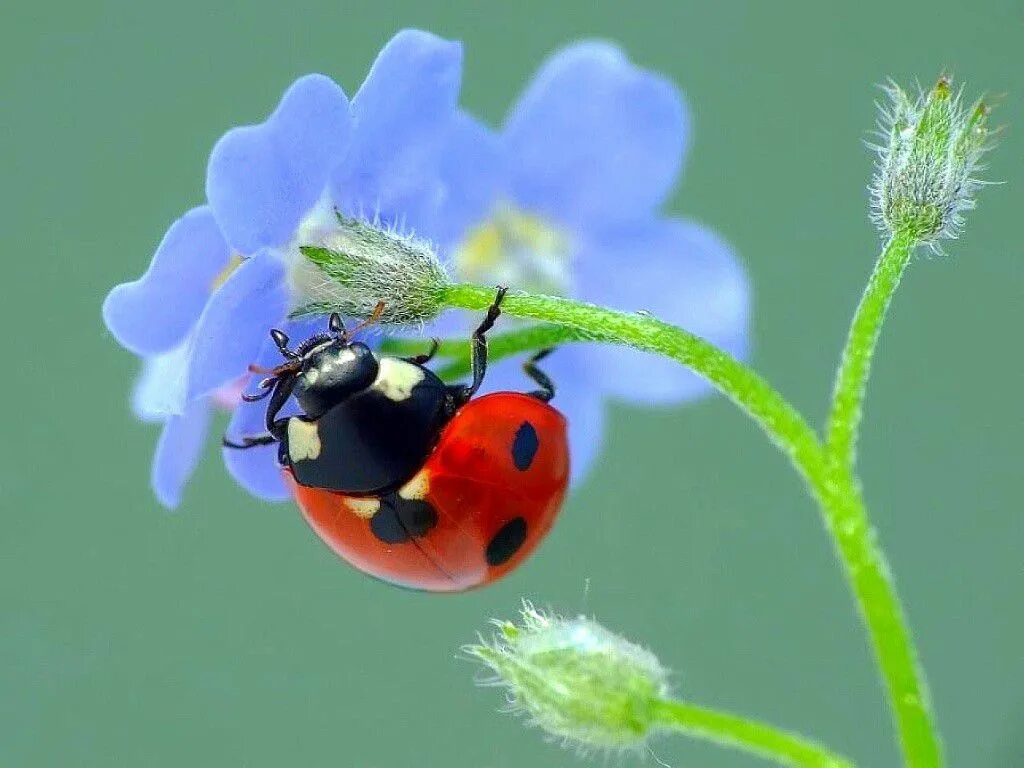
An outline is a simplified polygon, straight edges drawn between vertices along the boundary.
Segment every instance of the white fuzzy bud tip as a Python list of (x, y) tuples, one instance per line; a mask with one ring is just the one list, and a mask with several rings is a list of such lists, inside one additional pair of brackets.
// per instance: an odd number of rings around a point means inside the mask
[(982, 183), (974, 175), (981, 169), (980, 159), (988, 147), (989, 133), (987, 125), (990, 110), (981, 100), (966, 108), (959, 94), (953, 94), (949, 78), (941, 77), (933, 88), (913, 99), (894, 83), (885, 88), (890, 101), (881, 111), (879, 130), (881, 141), (877, 147), (878, 159), (871, 189), (873, 216), (880, 229), (889, 234), (899, 233), (932, 245), (941, 239), (956, 238), (962, 229), (964, 212), (975, 207), (975, 193)]
[(450, 279), (432, 247), (428, 242), (374, 222), (338, 215), (336, 226), (319, 231), (316, 242), (300, 244), (301, 257), (292, 270), (291, 284), (299, 299), (295, 315), (337, 313), (352, 317), (370, 316), (378, 303), (384, 303), (379, 322), (383, 324), (414, 325), (433, 320), (443, 308), (442, 297)]
[(491, 641), (467, 646), (463, 650), (496, 673), (485, 683), (504, 687), (514, 711), (520, 712), (552, 736), (585, 750), (593, 748), (616, 749), (640, 745), (655, 726), (655, 706), (668, 695), (667, 672), (653, 654), (584, 617), (566, 619), (539, 611), (524, 600), (520, 624), (495, 620), (499, 630)]

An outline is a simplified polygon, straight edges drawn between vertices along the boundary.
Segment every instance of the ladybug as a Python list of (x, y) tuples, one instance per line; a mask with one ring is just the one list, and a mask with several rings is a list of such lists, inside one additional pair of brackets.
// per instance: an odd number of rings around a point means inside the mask
[[(504, 391), (475, 397), (486, 374), (488, 332), (499, 315), (505, 288), (501, 288), (471, 340), (472, 382), (448, 386), (426, 366), (438, 349), (436, 340), (428, 354), (403, 358), (378, 356), (365, 344), (351, 340), (355, 332), (380, 318), (382, 303), (371, 318), (349, 333), (338, 314), (330, 315), (328, 333), (315, 335), (291, 350), (287, 336), (276, 328), (270, 334), (286, 361), (273, 369), (249, 368), (265, 375), (260, 394), (242, 396), (249, 403), (269, 397), (266, 416), (267, 434), (223, 442), (228, 448), (243, 449), (276, 443), (282, 472), (307, 522), (326, 544), (354, 567), (382, 580), (408, 588), (430, 591), (461, 591), (491, 583), (518, 567), (548, 533), (561, 506), (569, 480), (569, 460), (565, 418), (549, 404), (555, 387), (536, 364), (551, 350), (542, 350), (527, 361), (523, 369), (539, 388), (529, 393)], [(278, 413), (293, 395), (303, 413), (283, 418)]]

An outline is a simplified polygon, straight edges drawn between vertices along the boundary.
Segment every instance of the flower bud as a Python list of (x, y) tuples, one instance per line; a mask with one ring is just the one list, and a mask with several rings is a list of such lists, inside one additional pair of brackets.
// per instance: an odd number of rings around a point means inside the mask
[(434, 319), (443, 308), (442, 295), (450, 279), (430, 244), (412, 235), (404, 234), (376, 222), (346, 217), (338, 212), (335, 225), (314, 231), (313, 242), (299, 244), (300, 255), (291, 272), (292, 287), (300, 299), (293, 315), (320, 314), (334, 312), (353, 317), (370, 316), (380, 301), (384, 306), (379, 322), (384, 324), (415, 325)]
[(944, 75), (929, 92), (922, 92), (914, 101), (894, 83), (886, 88), (891, 103), (882, 109), (879, 130), (883, 142), (874, 148), (879, 155), (871, 188), (873, 217), (880, 228), (889, 235), (899, 233), (920, 242), (935, 244), (941, 239), (956, 238), (963, 227), (963, 213), (975, 206), (975, 194), (981, 183), (974, 175), (980, 168), (980, 159), (988, 147), (988, 107), (981, 101), (966, 109), (959, 95), (952, 92), (950, 80)]
[(485, 683), (504, 687), (514, 710), (522, 713), (552, 736), (582, 748), (626, 748), (640, 745), (655, 727), (655, 706), (668, 695), (667, 673), (654, 655), (585, 617), (566, 619), (540, 611), (524, 600), (520, 624), (495, 620), (498, 631), (491, 641), (467, 646), (463, 650), (493, 671), (496, 675)]

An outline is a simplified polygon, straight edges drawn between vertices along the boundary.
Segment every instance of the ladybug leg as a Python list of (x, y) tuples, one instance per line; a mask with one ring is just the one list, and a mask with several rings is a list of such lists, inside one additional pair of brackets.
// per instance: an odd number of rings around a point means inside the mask
[(500, 313), (500, 305), (507, 291), (507, 287), (501, 286), (497, 290), (494, 301), (488, 309), (484, 319), (473, 333), (472, 338), (471, 360), (472, 364), (472, 383), (466, 388), (465, 395), (467, 400), (475, 394), (482, 384), (486, 373), (487, 359), (487, 349), (486, 334), (493, 326)]
[(266, 419), (267, 434), (255, 436), (244, 436), (240, 442), (233, 441), (225, 436), (222, 439), (222, 445), (229, 448), (243, 450), (286, 440), (288, 418), (277, 418), (277, 415), (290, 397), (295, 386), (296, 380), (295, 376), (286, 376), (278, 379), (273, 389), (270, 401), (267, 408)]
[(222, 439), (222, 445), (225, 447), (240, 450), (244, 450), (259, 446), (273, 444), (278, 442), (277, 438), (272, 435), (268, 434), (267, 435), (251, 436), (246, 436), (242, 438), (241, 442), (236, 442), (231, 440), (225, 436)]
[(540, 388), (527, 394), (543, 402), (549, 402), (555, 395), (555, 387), (553, 382), (536, 364), (550, 354), (555, 348), (547, 348), (539, 351), (529, 358), (523, 365), (523, 369), (527, 376), (537, 384)]
[(243, 392), (241, 398), (244, 402), (249, 403), (258, 402), (268, 397), (272, 392), (276, 379), (272, 377), (264, 379), (260, 383), (260, 392), (253, 394)]
[(428, 353), (402, 358), (405, 361), (417, 365), (423, 365), (431, 361), (436, 354), (439, 348), (439, 340), (436, 338), (431, 338), (431, 346)]
[(295, 387), (297, 380), (295, 376), (288, 376), (277, 379), (269, 404), (268, 403), (265, 422), (268, 432), (279, 441), (284, 439), (287, 429), (287, 418), (277, 418), (278, 414), (290, 397)]

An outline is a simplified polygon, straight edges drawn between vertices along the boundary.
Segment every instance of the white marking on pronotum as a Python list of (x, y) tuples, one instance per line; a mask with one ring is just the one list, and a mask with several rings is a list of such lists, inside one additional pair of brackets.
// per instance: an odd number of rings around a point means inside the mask
[(329, 370), (335, 367), (340, 367), (353, 361), (357, 355), (349, 349), (345, 348), (337, 351), (334, 355), (325, 358), (322, 366), (325, 370)]
[(380, 500), (371, 497), (363, 498), (356, 498), (350, 497), (345, 499), (344, 503), (352, 513), (361, 518), (366, 519), (372, 518), (380, 508)]
[(424, 498), (429, 491), (429, 474), (426, 469), (422, 469), (404, 485), (399, 489), (398, 493), (401, 498), (408, 500), (420, 500)]
[(317, 458), (321, 451), (321, 442), (319, 437), (317, 424), (313, 422), (308, 422), (293, 416), (288, 422), (287, 430), (288, 442), (288, 454), (292, 461), (298, 461)]
[[(307, 385), (315, 385), (322, 375), (326, 380), (326, 384), (330, 382), (332, 378), (336, 378), (334, 369), (340, 369), (355, 360), (355, 353), (348, 349), (343, 349), (332, 353), (323, 355), (317, 362), (316, 367), (310, 368), (302, 373)], [(311, 351), (310, 355), (315, 354)]]
[(384, 357), (379, 362), (379, 369), (377, 377), (372, 386), (389, 399), (398, 402), (408, 399), (414, 387), (424, 379), (425, 375), (423, 369), (410, 363), (393, 358)]

